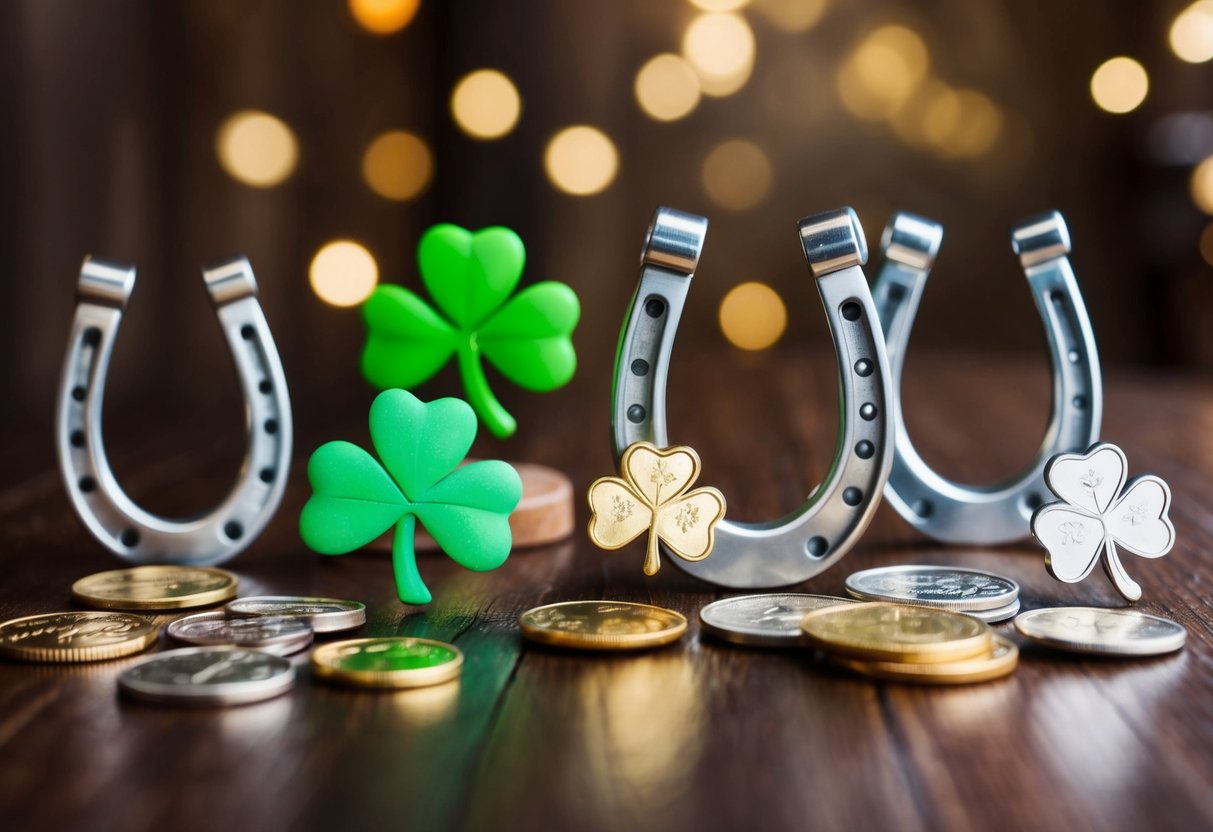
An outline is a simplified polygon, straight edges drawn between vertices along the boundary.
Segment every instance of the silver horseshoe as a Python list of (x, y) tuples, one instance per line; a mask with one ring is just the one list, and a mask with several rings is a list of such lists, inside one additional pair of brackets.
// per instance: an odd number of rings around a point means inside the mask
[[(946, 542), (972, 544), (1000, 544), (1028, 537), (1030, 516), (1048, 495), (1043, 478), (1047, 460), (1059, 452), (1084, 450), (1098, 439), (1103, 406), (1100, 367), (1093, 330), (1069, 260), (1070, 237), (1063, 217), (1054, 210), (1025, 220), (1011, 229), (1011, 248), (1019, 258), (1045, 329), (1052, 370), (1052, 414), (1039, 451), (1027, 467), (1007, 481), (989, 486), (968, 486), (951, 481), (935, 473), (917, 453), (908, 434), (897, 395), (895, 419), (895, 458), (884, 494), (889, 503), (911, 525), (932, 538)], [(898, 213), (890, 220), (881, 240), (886, 259), (872, 292), (885, 336), (894, 390), (899, 392), (906, 350), (918, 305), (942, 238), (942, 228), (938, 223), (906, 213)]]
[(248, 260), (239, 256), (202, 269), (204, 281), (236, 366), (244, 394), (249, 444), (239, 480), (222, 504), (204, 516), (186, 520), (169, 520), (145, 512), (128, 497), (112, 474), (102, 439), (102, 400), (114, 342), (135, 281), (136, 268), (87, 257), (81, 268), (77, 291), (77, 303), (61, 379), (56, 417), (57, 449), (61, 472), (74, 508), (88, 530), (115, 555), (136, 563), (216, 564), (231, 559), (254, 541), (274, 514), (285, 491), (292, 447), (291, 409), (284, 372), (267, 323), (256, 298), (257, 287)]
[[(867, 527), (877, 507), (892, 461), (892, 394), (884, 346), (875, 309), (861, 266), (867, 261), (867, 246), (857, 215), (848, 207), (799, 220), (800, 240), (824, 306), (838, 361), (842, 420), (836, 451), (825, 481), (794, 512), (776, 521), (752, 524), (723, 520), (716, 528), (712, 556), (696, 563), (671, 558), (680, 568), (705, 581), (732, 588), (766, 588), (800, 583), (824, 571), (849, 551)], [(612, 437), (616, 459), (632, 443), (643, 440), (664, 448), (668, 445), (665, 401), (669, 362), (678, 325), (707, 232), (706, 218), (661, 207), (656, 211), (643, 249), (639, 284), (622, 331), (617, 355), (612, 407)]]

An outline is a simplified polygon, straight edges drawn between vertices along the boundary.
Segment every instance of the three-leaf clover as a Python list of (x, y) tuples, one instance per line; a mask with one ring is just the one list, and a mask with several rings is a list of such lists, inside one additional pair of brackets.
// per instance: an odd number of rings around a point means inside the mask
[(576, 370), (576, 357), (570, 336), (581, 314), (577, 296), (569, 286), (552, 280), (534, 284), (510, 298), (520, 279), (525, 263), (525, 247), (516, 233), (505, 227), (491, 227), (473, 233), (452, 223), (430, 227), (417, 246), (420, 276), (438, 310), (414, 293), (396, 284), (379, 286), (363, 306), (369, 336), (362, 357), (362, 370), (368, 381), (381, 388), (412, 388), (432, 377), (455, 355), (469, 403), (493, 435), (501, 439), (513, 435), (517, 424), (492, 393), (481, 362), (482, 356), (507, 378), (522, 387), (537, 392), (551, 391), (568, 383)]
[(418, 573), (414, 550), (415, 523), (419, 519), (444, 552), (466, 568), (481, 572), (501, 566), (513, 545), (508, 518), (522, 496), (520, 476), (509, 464), (497, 460), (479, 461), (459, 467), (475, 439), (477, 424), (473, 410), (462, 400), (446, 398), (426, 404), (405, 390), (391, 389), (378, 395), (371, 406), (369, 420), (372, 442), (382, 464), (363, 449), (349, 442), (335, 441), (321, 446), (312, 456), (307, 470), (313, 491), (300, 516), (300, 531), (305, 544), (321, 554), (344, 554), (365, 545), (395, 525), (392, 553), (398, 596), (407, 604), (425, 604), (432, 596)]

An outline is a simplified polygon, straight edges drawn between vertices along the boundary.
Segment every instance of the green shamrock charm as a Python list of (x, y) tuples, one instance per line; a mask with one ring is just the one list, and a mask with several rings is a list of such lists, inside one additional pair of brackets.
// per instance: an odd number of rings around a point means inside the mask
[(455, 355), (469, 403), (493, 435), (502, 439), (515, 433), (516, 423), (491, 391), (481, 361), (482, 355), (506, 378), (526, 389), (542, 393), (556, 389), (570, 381), (577, 365), (571, 336), (580, 316), (579, 298), (567, 284), (551, 281), (539, 282), (510, 297), (519, 282), (525, 263), (525, 246), (516, 233), (505, 227), (492, 227), (473, 232), (449, 223), (430, 227), (417, 246), (420, 275), (438, 310), (414, 293), (398, 285), (380, 285), (363, 305), (369, 335), (362, 357), (362, 372), (371, 384), (383, 388), (412, 388), (432, 377)]
[(449, 397), (426, 404), (405, 390), (393, 389), (378, 394), (371, 407), (369, 421), (372, 443), (382, 463), (360, 447), (345, 441), (329, 442), (314, 451), (307, 470), (313, 491), (300, 516), (300, 530), (304, 543), (319, 554), (345, 554), (372, 541), (395, 524), (392, 554), (398, 594), (403, 603), (426, 604), (432, 598), (418, 571), (414, 551), (415, 522), (419, 520), (445, 553), (468, 570), (485, 571), (501, 566), (511, 551), (512, 539), (508, 518), (522, 497), (520, 476), (509, 464), (497, 460), (479, 461), (460, 466), (473, 442), (477, 427), (476, 417), (468, 403)]

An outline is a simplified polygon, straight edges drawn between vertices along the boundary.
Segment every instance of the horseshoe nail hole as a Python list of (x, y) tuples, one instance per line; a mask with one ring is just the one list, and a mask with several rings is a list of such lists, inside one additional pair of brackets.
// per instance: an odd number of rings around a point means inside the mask
[(1067, 357), (1070, 363), (1074, 364), (1078, 364), (1081, 356), (1077, 350), (1069, 350)]
[(85, 436), (82, 430), (73, 430), (69, 437), (69, 441), (72, 446), (78, 448), (83, 447), (85, 440)]
[(899, 302), (906, 296), (906, 291), (904, 287), (898, 284), (890, 285), (887, 292), (887, 297), (894, 302)]
[(97, 484), (94, 478), (86, 475), (81, 477), (78, 482), (79, 490), (84, 493), (90, 493), (95, 490)]
[(866, 421), (872, 421), (878, 416), (878, 408), (871, 402), (863, 404), (860, 408), (859, 413), (862, 419)]
[(140, 540), (140, 535), (134, 528), (128, 528), (121, 533), (120, 537), (120, 541), (126, 548), (133, 548), (137, 546)]
[(933, 515), (934, 509), (933, 503), (930, 500), (922, 499), (914, 501), (911, 507), (915, 514), (921, 518), (928, 518)]
[(861, 459), (870, 459), (874, 454), (875, 449), (873, 443), (868, 440), (862, 440), (856, 444), (854, 450), (857, 456)]
[(1021, 499), (1021, 505), (1024, 511), (1028, 513), (1033, 512), (1043, 504), (1043, 498), (1038, 493), (1027, 493)]
[(1049, 298), (1055, 307), (1063, 307), (1065, 303), (1065, 298), (1064, 294), (1055, 290), (1049, 293)]
[(841, 313), (843, 318), (849, 321), (854, 321), (858, 320), (861, 314), (861, 309), (860, 304), (854, 301), (848, 301), (841, 306)]
[(646, 376), (650, 368), (648, 362), (643, 359), (635, 359), (631, 364), (631, 371), (634, 375), (641, 376)]
[(275, 477), (275, 471), (271, 468), (262, 468), (259, 474), (261, 481), (265, 483), (271, 483)]
[(81, 403), (86, 397), (86, 388), (78, 385), (71, 390), (71, 395), (74, 400)]
[(255, 336), (255, 328), (249, 324), (245, 324), (241, 329), (241, 335), (244, 340), (252, 340)]
[(828, 550), (829, 545), (827, 540), (821, 536), (814, 536), (807, 541), (806, 546), (806, 550), (809, 556), (813, 558), (820, 558), (824, 557)]
[(856, 374), (862, 377), (867, 377), (872, 374), (874, 367), (872, 362), (867, 359), (860, 359), (855, 363), (854, 368)]
[(90, 347), (95, 348), (99, 344), (101, 337), (101, 333), (99, 329), (95, 327), (89, 327), (84, 331), (82, 340), (84, 345)]
[(1080, 395), (1073, 397), (1072, 402), (1074, 408), (1080, 410), (1085, 410), (1087, 407), (1087, 400), (1085, 396)]
[(242, 537), (244, 529), (240, 523), (233, 521), (229, 521), (224, 526), (224, 534), (233, 541), (238, 540)]
[(267, 395), (271, 393), (273, 389), (273, 384), (268, 380), (262, 380), (258, 386), (259, 391), (263, 394)]
[(627, 409), (627, 419), (633, 423), (640, 423), (645, 419), (646, 411), (644, 407), (638, 404), (634, 404)]
[(647, 300), (644, 307), (646, 314), (653, 318), (657, 318), (664, 314), (666, 307), (664, 300), (656, 298), (652, 298)]
[(845, 503), (849, 506), (857, 506), (863, 501), (863, 493), (861, 489), (852, 486), (845, 489), (842, 496)]
[(272, 435), (277, 433), (279, 429), (279, 422), (275, 419), (267, 419), (264, 423), (264, 428), (267, 433)]

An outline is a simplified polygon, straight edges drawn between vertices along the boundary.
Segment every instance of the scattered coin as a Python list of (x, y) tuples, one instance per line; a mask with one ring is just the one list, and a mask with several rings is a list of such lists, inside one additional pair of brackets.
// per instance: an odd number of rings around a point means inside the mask
[(117, 658), (140, 652), (155, 642), (159, 628), (150, 620), (139, 616), (118, 612), (72, 611), (28, 616), (0, 623), (0, 655), (32, 662), (86, 662)]
[(1014, 617), (1019, 613), (1021, 606), (1019, 599), (1017, 599), (1007, 606), (989, 610), (968, 610), (963, 612), (969, 615), (977, 618), (988, 623), (994, 623), (1008, 620)]
[(230, 601), (226, 607), (227, 614), (234, 617), (252, 617), (259, 616), (292, 617), (306, 620), (317, 634), (355, 629), (366, 623), (366, 606), (362, 602), (339, 599), (293, 596), (251, 596)]
[(236, 576), (222, 569), (171, 565), (145, 565), (131, 568), (102, 572), (82, 578), (74, 583), (71, 590), (73, 599), (80, 603), (105, 609), (176, 609), (205, 606), (225, 601), (235, 596), (237, 584)]
[(165, 629), (168, 636), (178, 641), (201, 646), (229, 645), (260, 650), (282, 656), (300, 651), (312, 643), (314, 632), (310, 624), (302, 618), (265, 616), (238, 618), (229, 618), (223, 610), (193, 614), (170, 622)]
[(1011, 673), (1018, 664), (1018, 649), (1014, 643), (996, 634), (993, 638), (993, 648), (988, 654), (958, 661), (923, 663), (872, 661), (839, 656), (830, 657), (833, 663), (866, 677), (882, 680), (940, 685), (974, 683), (1000, 678)]
[(800, 625), (809, 644), (829, 653), (841, 653), (860, 659), (902, 662), (939, 662), (954, 661), (988, 653), (992, 640), (992, 634), (987, 624), (967, 614), (927, 607), (877, 602), (826, 607), (806, 614)]
[(385, 688), (411, 688), (435, 685), (456, 678), (461, 672), (463, 654), (457, 647), (443, 642), (419, 638), (394, 637), (350, 640), (325, 644), (313, 651), (312, 662), (314, 671), (319, 678), (360, 687)]
[(1186, 639), (1186, 632), (1182, 625), (1167, 619), (1127, 609), (1108, 609), (1085, 607), (1059, 607), (1030, 610), (1021, 614), (1014, 621), (1018, 633), (1036, 642), (1056, 649), (1086, 654), (1125, 656), (1143, 656), (1167, 653), (1182, 649)]
[(588, 650), (624, 651), (656, 647), (677, 641), (687, 630), (687, 620), (678, 612), (651, 605), (640, 603), (595, 600), (563, 602), (538, 607), (525, 612), (518, 618), (523, 635), (533, 641), (549, 645)]
[(732, 597), (716, 601), (703, 607), (699, 614), (703, 631), (724, 641), (751, 646), (794, 647), (804, 643), (800, 624), (806, 612), (830, 606), (853, 603), (851, 599), (820, 595), (797, 593), (775, 593)]
[(935, 607), (960, 611), (988, 610), (1007, 607), (1018, 599), (1019, 585), (1013, 580), (979, 570), (945, 566), (900, 565), (863, 570), (850, 575), (845, 582), (847, 591), (857, 598), (870, 601), (886, 601)]
[(295, 674), (290, 661), (261, 651), (234, 647), (190, 647), (156, 654), (123, 671), (119, 677), (119, 688), (128, 695), (150, 701), (183, 705), (234, 705), (251, 703), (281, 695), (293, 687)]

